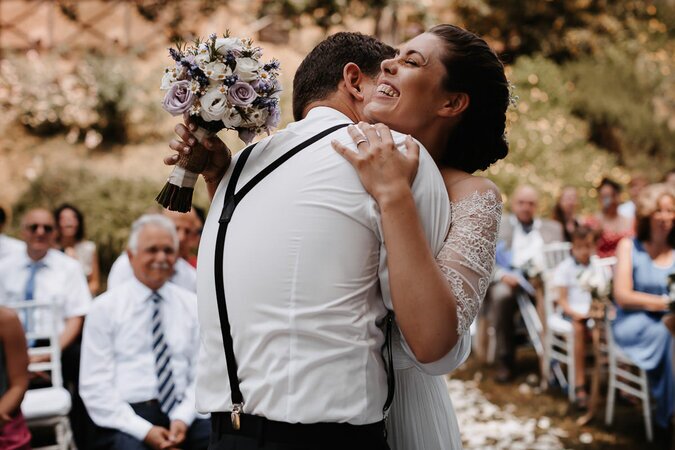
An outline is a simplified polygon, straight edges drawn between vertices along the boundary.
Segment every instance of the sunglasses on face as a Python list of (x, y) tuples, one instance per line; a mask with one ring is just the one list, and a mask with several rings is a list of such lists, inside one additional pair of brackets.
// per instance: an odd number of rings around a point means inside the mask
[(32, 233), (36, 233), (39, 228), (43, 229), (45, 233), (52, 233), (54, 230), (54, 226), (49, 224), (28, 224), (24, 227)]

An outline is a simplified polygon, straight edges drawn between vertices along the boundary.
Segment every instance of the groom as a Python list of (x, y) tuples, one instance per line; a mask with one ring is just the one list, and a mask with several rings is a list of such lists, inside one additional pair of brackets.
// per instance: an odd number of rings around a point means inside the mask
[[(200, 243), (198, 270), (199, 317), (202, 337), (197, 385), (197, 409), (212, 413), (211, 449), (387, 449), (382, 412), (387, 398), (387, 375), (381, 351), (385, 338), (380, 325), (391, 307), (386, 261), (378, 209), (373, 199), (365, 191), (352, 167), (330, 147), (331, 138), (354, 148), (344, 125), (364, 120), (363, 109), (375, 89), (380, 61), (393, 55), (393, 49), (374, 39), (357, 33), (337, 33), (319, 44), (302, 62), (294, 79), (294, 115), (305, 117), (231, 159), (219, 139), (206, 142), (213, 152), (212, 165), (204, 173), (213, 200)], [(422, 147), (418, 172), (412, 189), (431, 249), (438, 253), (449, 228), (449, 202), (443, 181), (428, 153)], [(451, 370), (466, 356), (454, 351), (431, 365), (418, 364), (421, 369), (442, 374)], [(270, 173), (251, 189), (243, 188), (273, 162), (291, 150), (303, 145), (307, 146)], [(193, 137), (181, 124), (176, 129), (182, 141), (172, 141), (171, 148), (182, 151)], [(226, 315), (218, 306), (219, 299), (226, 302)], [(394, 133), (395, 141), (401, 145), (404, 136)], [(232, 200), (232, 193), (248, 193)]]

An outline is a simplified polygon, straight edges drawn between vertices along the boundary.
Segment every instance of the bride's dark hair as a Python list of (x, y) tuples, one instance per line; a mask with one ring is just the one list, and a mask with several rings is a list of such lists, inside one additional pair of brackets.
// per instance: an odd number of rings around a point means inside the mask
[(468, 108), (463, 112), (461, 120), (452, 132), (447, 145), (438, 162), (441, 165), (453, 167), (471, 173), (477, 170), (483, 170), (508, 154), (508, 143), (505, 137), (506, 111), (510, 102), (509, 84), (504, 71), (504, 67), (496, 54), (483, 39), (468, 31), (454, 25), (442, 24), (432, 28), (428, 31), (445, 41), (445, 53), (442, 59), (446, 72), (442, 85), (447, 91), (466, 93), (470, 99)]

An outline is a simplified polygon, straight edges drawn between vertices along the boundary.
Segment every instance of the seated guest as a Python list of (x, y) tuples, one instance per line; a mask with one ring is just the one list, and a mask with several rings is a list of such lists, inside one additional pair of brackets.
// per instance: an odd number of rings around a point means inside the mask
[(190, 245), (189, 254), (185, 258), (192, 266), (196, 268), (197, 262), (197, 253), (199, 246), (201, 238), (202, 230), (204, 226), (206, 218), (206, 213), (204, 209), (197, 206), (193, 206), (192, 210), (194, 213), (195, 225), (195, 229), (192, 235)]
[[(60, 317), (58, 321), (60, 347), (63, 355), (66, 356), (71, 345), (77, 342), (82, 330), (83, 321), (91, 302), (91, 296), (83, 273), (77, 261), (54, 249), (56, 227), (52, 214), (44, 209), (32, 209), (25, 214), (22, 221), (22, 232), (26, 245), (26, 250), (14, 257), (0, 261), (0, 304), (36, 299), (55, 302), (59, 305)], [(47, 327), (48, 318), (44, 317), (37, 323), (29, 316), (24, 328)], [(41, 355), (32, 358), (34, 362), (48, 360), (50, 355)]]
[(598, 234), (598, 238), (596, 248), (597, 255), (602, 258), (607, 257), (614, 256), (619, 242), (625, 237), (631, 237), (634, 233), (633, 222), (633, 218), (628, 218), (619, 214), (618, 209), (620, 200), (621, 186), (614, 181), (608, 178), (604, 178), (601, 182), (598, 188), (598, 197), (601, 209), (599, 213), (589, 218), (585, 223), (595, 229)]
[[(74, 398), (70, 418), (76, 425), (85, 413), (77, 392), (80, 355), (80, 339), (84, 317), (88, 311), (91, 301), (91, 295), (82, 268), (76, 260), (54, 249), (56, 229), (53, 215), (45, 209), (32, 209), (25, 214), (22, 221), (22, 235), (26, 244), (26, 251), (0, 261), (0, 304), (22, 301), (38, 300), (57, 303), (59, 316), (57, 321), (62, 360), (62, 370), (64, 385)], [(48, 329), (51, 325), (51, 318), (44, 314), (26, 314), (21, 316), (27, 331)], [(75, 440), (78, 444), (82, 443), (83, 427), (73, 427)], [(31, 362), (42, 362), (50, 360), (49, 354), (31, 356)], [(49, 380), (31, 380), (31, 388), (40, 387)]]
[(577, 404), (581, 408), (587, 408), (587, 393), (585, 383), (585, 344), (587, 333), (586, 321), (588, 320), (592, 300), (590, 292), (582, 286), (580, 280), (584, 275), (589, 276), (591, 272), (598, 270), (600, 276), (603, 276), (599, 268), (594, 268), (591, 264), (591, 256), (595, 251), (595, 236), (593, 230), (585, 226), (580, 226), (572, 232), (572, 242), (571, 256), (561, 262), (554, 271), (553, 284), (558, 290), (557, 302), (565, 318), (572, 322), (574, 337), (575, 391)]
[(636, 216), (637, 234), (636, 238), (626, 238), (620, 242), (617, 251), (617, 261), (613, 291), (617, 307), (617, 314), (612, 328), (616, 342), (621, 348), (638, 366), (647, 371), (649, 382), (657, 406), (655, 422), (666, 429), (672, 416), (675, 402), (675, 389), (671, 356), (672, 340), (671, 335), (661, 320), (668, 308), (668, 275), (675, 271), (675, 227), (675, 190), (662, 183), (646, 187), (638, 199)]
[(517, 307), (516, 295), (522, 287), (522, 277), (518, 276), (528, 267), (534, 266), (543, 267), (543, 246), (548, 243), (562, 241), (563, 237), (562, 226), (557, 222), (536, 217), (538, 202), (538, 193), (532, 186), (524, 185), (517, 188), (513, 193), (511, 203), (512, 214), (503, 216), (498, 237), (498, 252), (509, 256), (497, 259), (493, 285), (489, 287), (486, 298), (486, 304), (489, 309), (488, 314), (495, 328), (497, 345), (497, 366), (496, 379), (500, 382), (506, 382), (512, 377), (515, 363), (515, 327), (514, 318)]
[(0, 205), (0, 261), (6, 256), (16, 252), (25, 252), (25, 244), (21, 241), (8, 236), (3, 233), (4, 228), (8, 220), (7, 213), (5, 209)]
[(0, 449), (7, 450), (30, 450), (31, 435), (19, 408), (28, 386), (28, 357), (26, 349), (26, 341), (23, 328), (15, 312), (5, 307), (0, 307)]
[(577, 189), (572, 186), (565, 186), (562, 190), (553, 210), (553, 219), (559, 222), (563, 228), (564, 237), (565, 241), (570, 242), (573, 233), (580, 223), (577, 211), (579, 204)]
[(98, 447), (123, 450), (176, 448), (191, 449), (207, 449), (210, 430), (209, 422), (203, 419), (196, 419), (194, 383), (199, 336), (195, 294), (169, 282), (178, 253), (178, 237), (172, 221), (160, 215), (144, 215), (133, 224), (128, 244), (128, 254), (134, 277), (98, 297), (93, 305), (84, 328), (80, 384), (81, 394), (91, 418), (101, 428)]
[(641, 192), (649, 184), (649, 180), (642, 174), (634, 174), (631, 179), (628, 185), (628, 190), (630, 198), (629, 200), (619, 205), (618, 210), (619, 214), (633, 221), (635, 217), (636, 208), (635, 203)]
[[(196, 285), (197, 275), (195, 269), (182, 255), (189, 255), (193, 239), (192, 235), (195, 231), (196, 225), (194, 210), (188, 213), (181, 213), (165, 210), (161, 213), (172, 220), (178, 231), (179, 243), (179, 250), (170, 281), (174, 284), (196, 293)], [(109, 289), (120, 285), (129, 279), (133, 278), (134, 274), (128, 258), (128, 252), (123, 252), (116, 260), (113, 264), (110, 271), (107, 284)]]
[(100, 273), (96, 245), (93, 241), (85, 240), (85, 226), (83, 214), (75, 207), (69, 204), (63, 204), (55, 210), (54, 215), (58, 230), (57, 247), (66, 254), (77, 260), (81, 264), (88, 282), (89, 290), (93, 296), (98, 292), (100, 285)]

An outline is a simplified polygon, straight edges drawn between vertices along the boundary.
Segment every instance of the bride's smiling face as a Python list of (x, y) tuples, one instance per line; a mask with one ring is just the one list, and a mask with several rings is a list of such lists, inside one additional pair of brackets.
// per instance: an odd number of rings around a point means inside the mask
[(442, 60), (445, 45), (442, 39), (430, 33), (424, 33), (401, 45), (394, 58), (385, 60), (381, 63), (381, 73), (378, 78), (376, 89), (370, 101), (365, 107), (364, 112), (370, 122), (381, 122), (398, 131), (416, 136), (417, 132), (439, 116), (435, 113), (448, 101), (449, 93), (443, 89), (442, 82), (446, 75), (446, 70)]

